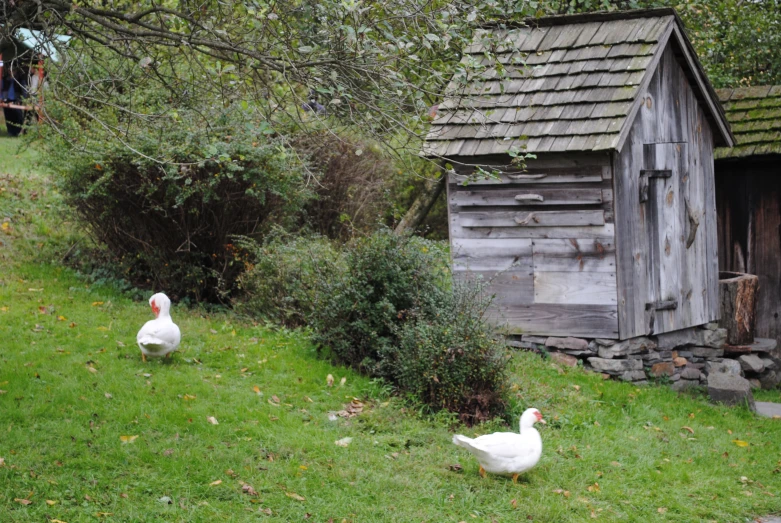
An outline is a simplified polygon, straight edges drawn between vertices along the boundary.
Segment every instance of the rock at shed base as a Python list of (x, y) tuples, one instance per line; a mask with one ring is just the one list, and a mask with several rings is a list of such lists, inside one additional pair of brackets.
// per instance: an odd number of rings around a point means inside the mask
[(646, 381), (646, 375), (644, 371), (640, 370), (636, 370), (634, 371), (629, 371), (621, 374), (619, 377), (622, 381), (636, 382), (639, 381)]
[(562, 349), (578, 350), (583, 351), (588, 350), (588, 342), (584, 339), (569, 337), (564, 338), (548, 337), (545, 342), (546, 347)]
[(672, 390), (676, 391), (680, 391), (700, 386), (699, 380), (680, 379), (671, 385)]
[(738, 359), (739, 362), (743, 371), (750, 372), (760, 373), (764, 368), (764, 364), (760, 357), (754, 354), (747, 354), (745, 355), (741, 355)]
[(732, 405), (747, 404), (751, 411), (756, 411), (756, 408), (750, 384), (747, 380), (739, 376), (718, 372), (708, 375), (708, 391), (711, 401), (723, 403), (727, 405)]
[(577, 358), (573, 356), (559, 352), (551, 352), (550, 356), (553, 361), (569, 367), (576, 367), (578, 362)]
[(728, 359), (724, 359), (723, 361), (719, 362), (708, 361), (705, 368), (708, 375), (719, 373), (740, 376), (742, 375), (742, 371), (740, 363), (736, 360)]
[(622, 341), (606, 347), (600, 347), (598, 351), (599, 357), (609, 359), (637, 354), (646, 353), (656, 348), (656, 343), (647, 337), (639, 337)]
[(661, 362), (653, 365), (650, 370), (650, 374), (655, 377), (668, 376), (672, 376), (675, 372), (675, 368), (672, 362)]
[(643, 367), (642, 360), (629, 359), (623, 360), (604, 359), (597, 357), (592, 357), (587, 360), (594, 370), (598, 372), (613, 374), (622, 374), (628, 371), (642, 370)]

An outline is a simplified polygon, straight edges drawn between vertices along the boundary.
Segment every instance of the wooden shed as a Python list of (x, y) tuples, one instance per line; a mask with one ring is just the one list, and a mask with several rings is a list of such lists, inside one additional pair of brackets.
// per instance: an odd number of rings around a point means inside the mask
[[(453, 167), (448, 180), (449, 225), (454, 273), (463, 277), (482, 275), (495, 295), (493, 318), (511, 333), (620, 339), (678, 330), (718, 319), (718, 262), (713, 160), (714, 146), (732, 146), (733, 139), (719, 103), (686, 36), (680, 19), (671, 8), (532, 19), (521, 27), (485, 27), (465, 51), (462, 62), (483, 65), (486, 72), (464, 82), (454, 77), (424, 144), (424, 155), (441, 159)], [(509, 153), (517, 150), (535, 154), (524, 171), (513, 165)], [(500, 173), (496, 179), (475, 177), (477, 167)]]
[(715, 153), (716, 187), (718, 218), (719, 262), (721, 270), (752, 273), (758, 276), (760, 289), (757, 300), (756, 323), (756, 336), (781, 340), (781, 214), (781, 85), (720, 90), (718, 92), (737, 142), (734, 147), (717, 149)]

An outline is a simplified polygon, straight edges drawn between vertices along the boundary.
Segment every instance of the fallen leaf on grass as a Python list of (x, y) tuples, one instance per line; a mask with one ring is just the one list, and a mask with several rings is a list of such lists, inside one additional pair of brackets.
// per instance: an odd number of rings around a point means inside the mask
[(749, 446), (749, 443), (745, 441), (737, 439), (731, 441), (739, 447), (745, 447)]
[(658, 513), (662, 514), (666, 513), (668, 509), (665, 507), (659, 507), (657, 510)]
[(163, 496), (157, 500), (160, 501), (158, 502), (165, 504), (173, 504), (173, 499), (168, 496)]
[(184, 400), (192, 400), (196, 399), (196, 395), (185, 394), (183, 397)]
[(216, 486), (221, 484), (222, 482), (222, 480), (217, 480), (212, 482), (208, 485), (212, 486)]
[(458, 463), (454, 464), (448, 466), (449, 470), (454, 472), (458, 472), (462, 471), (463, 467), (459, 464)]
[(111, 394), (107, 392), (104, 394), (105, 398), (110, 399), (114, 398), (113, 397), (112, 394)]
[(209, 329), (209, 332), (212, 334), (217, 334), (217, 331), (214, 329)]
[(49, 521), (51, 522), (49, 523), (67, 523), (63, 521), (58, 519), (53, 519)]
[(243, 486), (242, 484), (242, 492), (251, 496), (257, 496), (258, 494), (252, 486), (248, 484), (244, 484)]
[(292, 492), (285, 492), (285, 494), (286, 496), (299, 501), (305, 501), (305, 499), (304, 497)]
[(94, 303), (93, 301), (91, 305), (94, 307), (95, 306), (99, 306), (104, 304), (104, 302), (102, 301), (95, 301)]
[(513, 509), (517, 508), (517, 501), (516, 499), (512, 499), (510, 502), (510, 503), (513, 508)]
[(595, 482), (594, 484), (587, 487), (587, 490), (590, 492), (598, 492), (601, 490), (599, 484)]
[(330, 374), (328, 374), (326, 379), (327, 385), (328, 387), (332, 387), (334, 383), (334, 377)]
[(339, 386), (341, 387), (345, 385), (347, 379), (346, 377), (342, 377), (340, 381), (340, 382)]
[(64, 316), (60, 315), (58, 316), (57, 317), (57, 321), (66, 321), (66, 318)]
[(354, 439), (351, 437), (346, 437), (336, 441), (335, 442), (336, 445), (342, 447), (348, 447), (351, 442)]
[(47, 505), (52, 506), (56, 504), (58, 502), (54, 500), (45, 500), (45, 501)]
[(32, 504), (32, 501), (28, 500), (29, 499), (15, 498), (14, 501), (26, 506)]
[(553, 490), (553, 493), (558, 494), (560, 494), (567, 498), (569, 498), (571, 494), (569, 491), (562, 489), (557, 489)]
[(74, 322), (72, 322), (69, 324), (69, 328), (74, 328), (78, 325)]
[(207, 417), (207, 419), (208, 422), (214, 425), (218, 425), (219, 424), (218, 420), (214, 417), (212, 416)]
[(96, 517), (107, 517), (113, 515), (113, 513), (105, 512), (97, 512), (96, 515)]
[(139, 435), (134, 435), (130, 436), (126, 435), (124, 436), (120, 436), (120, 440), (124, 443), (131, 443), (137, 439)]
[(254, 386), (252, 390), (257, 394), (259, 394), (261, 393), (261, 389), (257, 386)]
[(683, 430), (685, 430), (691, 433), (692, 434), (694, 434), (694, 430), (690, 427), (686, 426), (684, 426), (680, 429)]
[(86, 368), (92, 373), (97, 373), (98, 371), (97, 369), (90, 365), (87, 365)]

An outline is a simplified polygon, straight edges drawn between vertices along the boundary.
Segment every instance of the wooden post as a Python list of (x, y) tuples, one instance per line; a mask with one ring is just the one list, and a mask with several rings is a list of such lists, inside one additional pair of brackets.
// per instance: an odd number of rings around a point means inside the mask
[(719, 293), (721, 313), (720, 327), (727, 328), (727, 344), (732, 345), (745, 345), (753, 343), (756, 318), (756, 304), (759, 287), (758, 277), (754, 275), (732, 272), (719, 272)]

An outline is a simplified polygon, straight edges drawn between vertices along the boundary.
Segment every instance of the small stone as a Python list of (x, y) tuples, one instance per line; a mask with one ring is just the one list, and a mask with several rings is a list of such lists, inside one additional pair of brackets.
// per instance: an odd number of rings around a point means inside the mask
[(634, 371), (630, 371), (622, 373), (619, 377), (622, 381), (628, 381), (633, 382), (635, 381), (646, 380), (646, 375), (644, 371), (640, 370), (636, 370)]
[(693, 357), (693, 353), (691, 351), (687, 350), (682, 350), (678, 351), (678, 357), (680, 357), (688, 359), (692, 357)]
[(539, 351), (539, 346), (536, 344), (523, 341), (513, 340), (506, 340), (506, 345), (513, 348), (526, 350)]
[(766, 369), (760, 376), (759, 379), (762, 389), (768, 390), (775, 389), (781, 382), (781, 372)]
[(577, 350), (588, 350), (588, 342), (584, 339), (569, 337), (564, 338), (552, 337), (548, 337), (545, 342), (545, 346), (555, 348)]
[(713, 402), (720, 402), (728, 405), (747, 404), (751, 411), (756, 411), (754, 401), (749, 382), (742, 377), (724, 373), (717, 372), (708, 375), (708, 390), (710, 398)]
[(638, 370), (642, 370), (643, 365), (641, 360), (621, 360), (607, 359), (596, 357), (591, 357), (587, 359), (589, 363), (596, 371), (606, 373), (618, 375), (628, 371)]
[(598, 339), (592, 340), (597, 344), (603, 346), (610, 346), (615, 344), (617, 340), (606, 339), (602, 339), (596, 338)]
[(551, 352), (550, 356), (553, 361), (569, 367), (576, 367), (578, 363), (578, 359), (573, 356), (559, 352)]
[(685, 366), (688, 362), (685, 358), (678, 356), (680, 357), (677, 357), (673, 358), (673, 363), (675, 367), (681, 367)]
[(656, 348), (656, 343), (652, 340), (646, 337), (633, 338), (616, 343), (610, 346), (598, 348), (599, 357), (608, 359), (636, 354), (646, 353)]
[(762, 388), (761, 386), (761, 382), (757, 379), (755, 378), (751, 378), (753, 379), (748, 379), (750, 386), (752, 390), (758, 390)]
[(693, 380), (681, 379), (671, 384), (671, 388), (676, 391), (680, 391), (688, 389), (699, 386), (700, 383), (699, 380)]
[(777, 366), (776, 362), (772, 358), (766, 357), (761, 357), (762, 363), (763, 363), (766, 370), (772, 370), (776, 368)]
[(545, 341), (549, 338), (545, 337), (529, 335), (523, 335), (520, 339), (524, 342), (537, 344), (541, 345), (545, 345)]
[(689, 349), (693, 356), (707, 359), (712, 360), (723, 357), (724, 349), (716, 349), (708, 347), (698, 347), (696, 346)]
[(658, 352), (654, 351), (650, 351), (647, 353), (642, 355), (642, 359), (648, 363), (652, 364), (661, 361), (660, 355)]
[(699, 380), (701, 374), (699, 370), (693, 367), (687, 366), (681, 373), (681, 378), (688, 380)]
[(726, 343), (727, 337), (727, 329), (719, 328), (714, 330), (702, 330), (698, 332), (702, 334), (702, 343), (696, 343), (696, 345), (700, 345), (719, 349), (723, 348)]
[(744, 355), (741, 355), (738, 359), (742, 369), (747, 372), (751, 372), (760, 373), (764, 368), (764, 364), (761, 359), (757, 355), (753, 354), (748, 354)]
[(718, 322), (712, 322), (701, 326), (701, 328), (706, 329), (704, 330), (709, 330), (713, 331), (718, 329), (720, 327), (719, 326)]
[(689, 328), (656, 335), (657, 344), (659, 349), (670, 350), (680, 346), (695, 344), (698, 337), (694, 328)]
[(679, 372), (678, 374), (673, 374), (673, 375), (669, 377), (669, 380), (673, 382), (677, 381), (681, 379)]
[(738, 361), (731, 359), (725, 359), (719, 362), (712, 362), (710, 361), (706, 363), (705, 371), (709, 375), (716, 373), (728, 374), (732, 375), (741, 376), (742, 372), (741, 366)]
[(661, 362), (653, 365), (650, 370), (650, 374), (655, 377), (667, 376), (671, 376), (675, 373), (675, 368), (672, 362)]
[(659, 357), (664, 361), (671, 361), (673, 356), (672, 355), (672, 351), (666, 350), (662, 350), (664, 351), (659, 351)]

